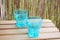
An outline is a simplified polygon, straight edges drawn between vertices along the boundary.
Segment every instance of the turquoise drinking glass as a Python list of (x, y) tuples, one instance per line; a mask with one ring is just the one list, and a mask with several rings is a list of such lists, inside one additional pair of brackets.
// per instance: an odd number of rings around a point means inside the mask
[(40, 17), (29, 17), (29, 19), (27, 23), (28, 29), (28, 37), (35, 38), (39, 36), (40, 29), (42, 25), (42, 18)]
[(16, 26), (19, 28), (24, 28), (26, 25), (26, 21), (28, 18), (28, 10), (24, 9), (25, 10), (21, 9), (19, 10), (15, 10), (14, 13), (14, 17), (16, 21)]

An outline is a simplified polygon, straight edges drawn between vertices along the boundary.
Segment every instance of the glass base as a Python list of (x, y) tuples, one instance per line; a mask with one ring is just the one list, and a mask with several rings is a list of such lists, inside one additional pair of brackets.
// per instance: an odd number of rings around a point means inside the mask
[(32, 35), (28, 34), (28, 37), (31, 38), (36, 38), (40, 35), (33, 35), (35, 34)]
[(33, 29), (35, 28), (31, 29), (33, 28), (30, 29), (29, 27), (28, 32), (28, 37), (33, 38), (37, 38), (39, 35), (39, 29)]

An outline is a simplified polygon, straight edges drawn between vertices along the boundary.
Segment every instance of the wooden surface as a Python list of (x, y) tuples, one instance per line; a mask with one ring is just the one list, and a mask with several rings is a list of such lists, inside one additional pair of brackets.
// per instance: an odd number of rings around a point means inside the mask
[(60, 39), (60, 35), (59, 31), (56, 27), (52, 22), (51, 20), (47, 19), (43, 19), (42, 28), (41, 26), (39, 37), (37, 38), (29, 38), (27, 34), (27, 30), (29, 30), (27, 28), (19, 29), (15, 26), (16, 21), (12, 20), (13, 21), (7, 21), (3, 20), (5, 21), (0, 21), (0, 40), (33, 40), (44, 39), (49, 40)]

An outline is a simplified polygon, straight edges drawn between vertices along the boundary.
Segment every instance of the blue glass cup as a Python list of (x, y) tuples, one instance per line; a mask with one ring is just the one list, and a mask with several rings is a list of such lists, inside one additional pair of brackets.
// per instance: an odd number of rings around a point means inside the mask
[(27, 24), (28, 28), (28, 36), (32, 38), (35, 38), (39, 36), (40, 29), (42, 24), (42, 18), (38, 17), (30, 17), (27, 23), (29, 24)]
[(14, 13), (14, 17), (16, 20), (16, 26), (19, 28), (24, 28), (26, 25), (26, 21), (28, 18), (28, 10), (24, 9), (25, 10), (21, 9), (19, 10), (15, 10)]

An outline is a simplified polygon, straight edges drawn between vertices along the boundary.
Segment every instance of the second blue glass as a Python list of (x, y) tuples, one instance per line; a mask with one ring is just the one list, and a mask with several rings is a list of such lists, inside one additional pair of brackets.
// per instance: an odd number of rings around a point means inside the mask
[(28, 36), (32, 38), (35, 38), (39, 36), (39, 32), (42, 24), (42, 18), (34, 17), (30, 17), (30, 18), (27, 23), (28, 23)]

